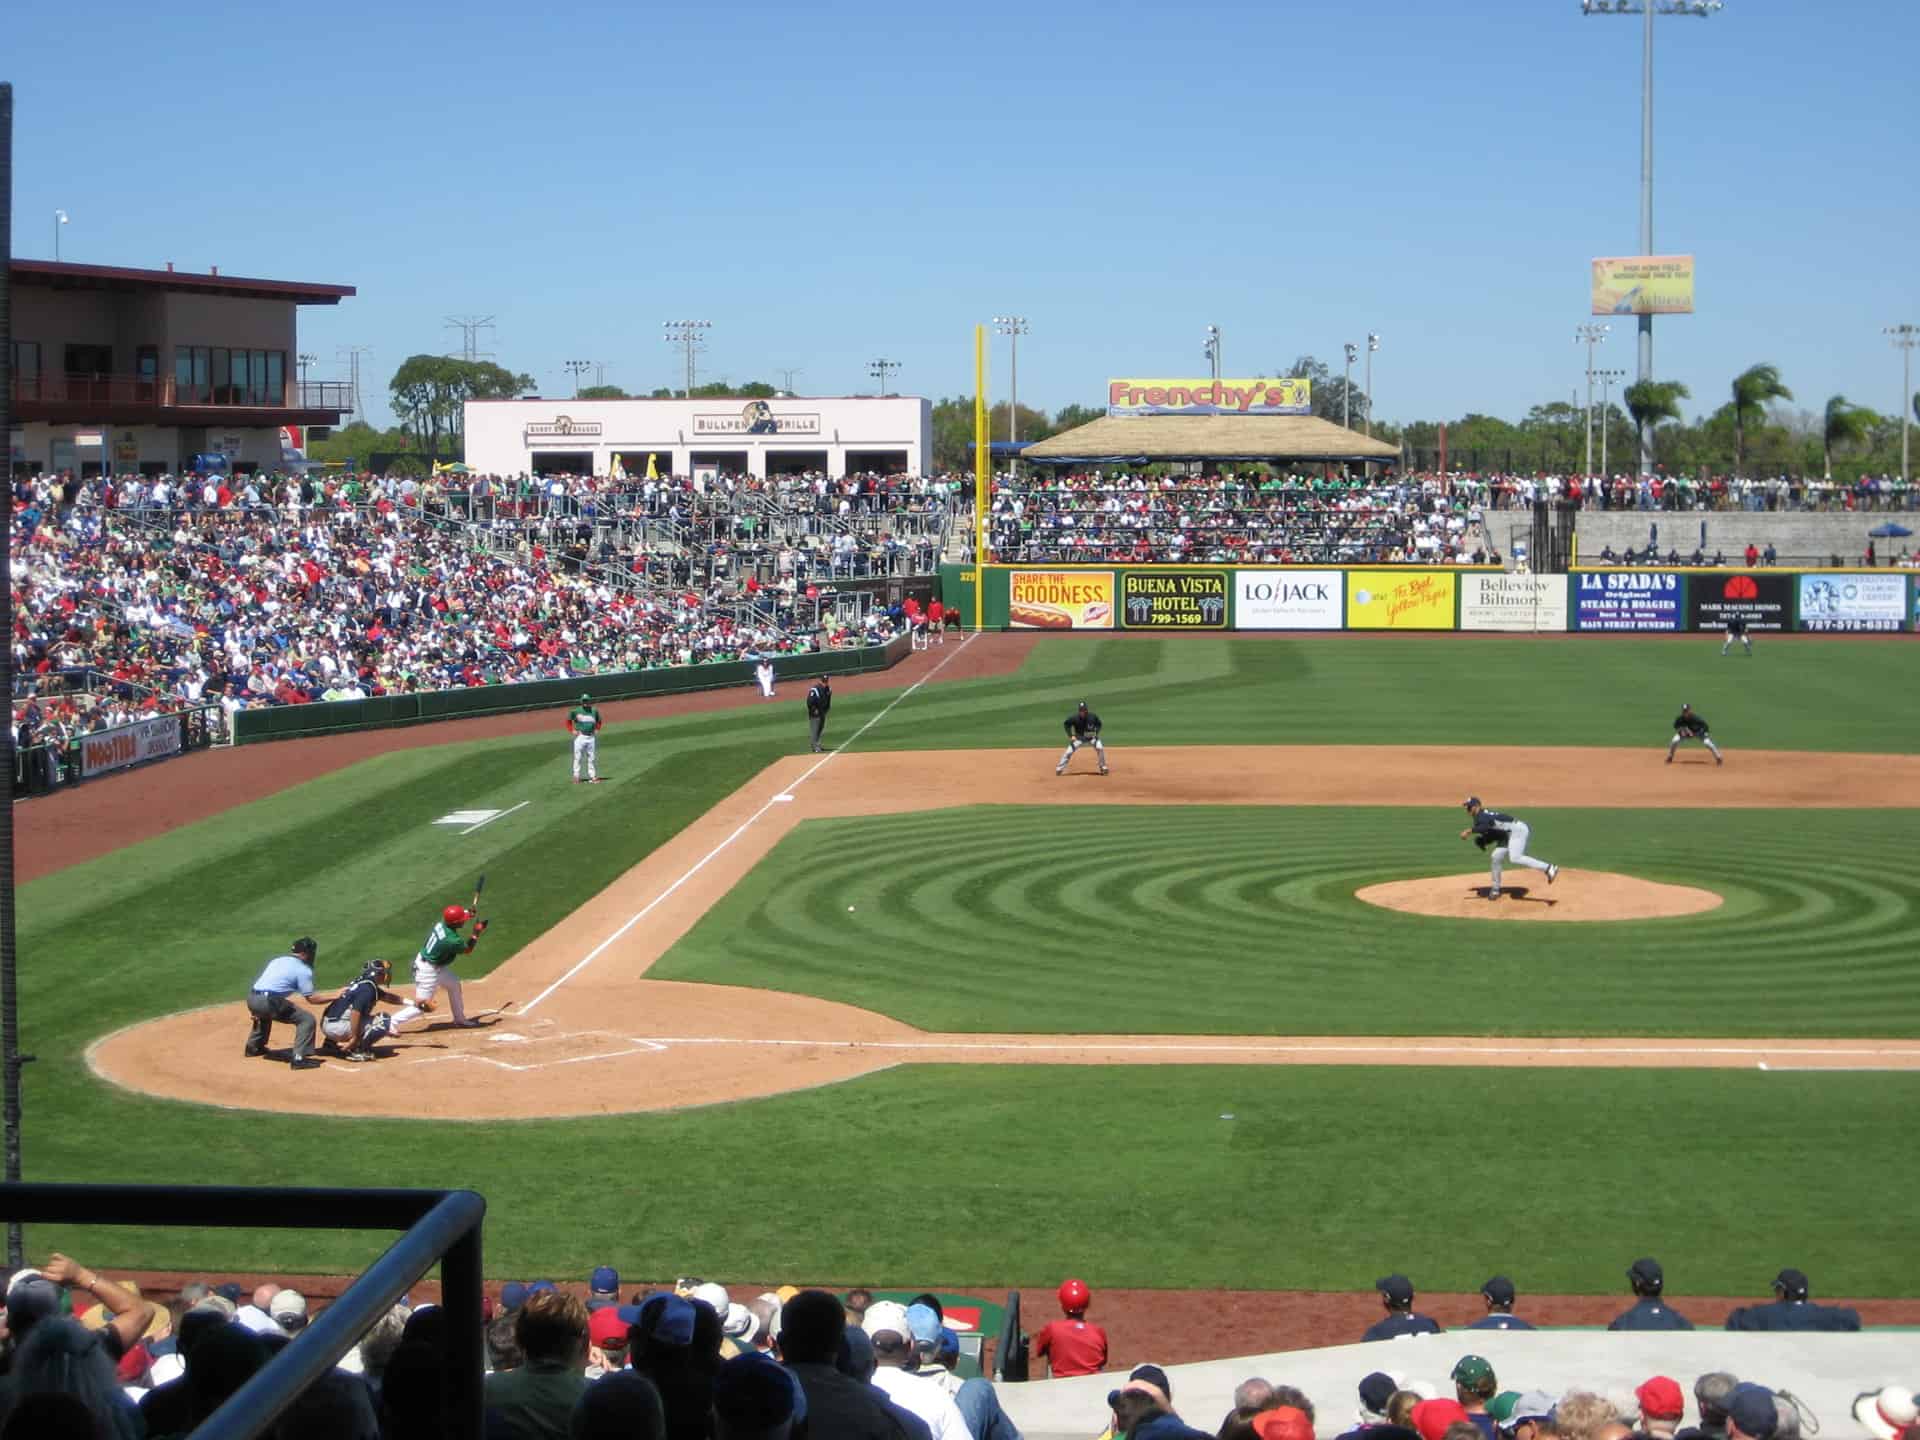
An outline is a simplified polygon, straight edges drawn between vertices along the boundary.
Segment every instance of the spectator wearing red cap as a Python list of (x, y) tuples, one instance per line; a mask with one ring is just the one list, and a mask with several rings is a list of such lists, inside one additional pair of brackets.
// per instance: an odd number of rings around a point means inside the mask
[(1457, 1423), (1472, 1424), (1465, 1409), (1457, 1401), (1437, 1398), (1420, 1402), (1413, 1407), (1411, 1416), (1412, 1428), (1425, 1440), (1443, 1440), (1449, 1427)]
[(1035, 1359), (1046, 1358), (1053, 1379), (1097, 1373), (1107, 1364), (1108, 1338), (1104, 1328), (1084, 1319), (1091, 1302), (1091, 1291), (1082, 1280), (1068, 1279), (1060, 1285), (1057, 1297), (1065, 1318), (1049, 1322), (1032, 1337), (1031, 1352)]
[(1653, 1440), (1672, 1440), (1684, 1414), (1684, 1395), (1677, 1381), (1669, 1377), (1657, 1375), (1643, 1382), (1634, 1392), (1640, 1408), (1641, 1424), (1639, 1432)]
[(1441, 1333), (1442, 1327), (1432, 1318), (1413, 1312), (1414, 1290), (1406, 1275), (1395, 1273), (1378, 1280), (1375, 1285), (1387, 1315), (1366, 1330), (1361, 1339), (1367, 1341), (1387, 1340), (1406, 1335)]
[(1308, 1415), (1295, 1406), (1279, 1406), (1256, 1413), (1251, 1423), (1254, 1434), (1261, 1440), (1314, 1440), (1314, 1425)]
[(627, 1363), (629, 1339), (629, 1325), (617, 1305), (588, 1310), (589, 1343), (585, 1376), (591, 1380), (624, 1369)]

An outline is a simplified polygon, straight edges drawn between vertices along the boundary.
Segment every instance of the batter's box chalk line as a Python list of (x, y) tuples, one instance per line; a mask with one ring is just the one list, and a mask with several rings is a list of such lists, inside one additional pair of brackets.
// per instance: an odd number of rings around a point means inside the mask
[(488, 1037), (531, 1043), (537, 1040), (557, 1041), (588, 1040), (607, 1041), (620, 1048), (598, 1050), (592, 1053), (549, 1060), (528, 1059), (515, 1063), (477, 1053), (464, 1051), (427, 1057), (415, 1063), (463, 1062), (480, 1064), (516, 1073), (535, 1071), (572, 1065), (663, 1053), (670, 1047), (666, 1043), (647, 1039), (617, 1036), (613, 1032), (590, 1030), (586, 1031), (559, 1031), (536, 1037), (507, 1034)]

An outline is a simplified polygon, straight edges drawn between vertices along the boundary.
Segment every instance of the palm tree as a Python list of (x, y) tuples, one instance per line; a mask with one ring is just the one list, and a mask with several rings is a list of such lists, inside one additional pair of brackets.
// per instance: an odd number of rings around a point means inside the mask
[(1825, 479), (1832, 480), (1832, 454), (1835, 448), (1858, 442), (1869, 437), (1877, 417), (1869, 410), (1852, 404), (1842, 395), (1833, 395), (1825, 405), (1823, 432), (1823, 450)]
[(1624, 389), (1623, 398), (1638, 432), (1642, 450), (1651, 455), (1654, 427), (1664, 421), (1677, 421), (1681, 419), (1678, 400), (1690, 398), (1690, 391), (1684, 383), (1673, 381), (1638, 381)]
[(1766, 405), (1776, 400), (1793, 400), (1792, 392), (1781, 382), (1778, 366), (1768, 363), (1761, 363), (1751, 366), (1733, 379), (1731, 387), (1736, 434), (1735, 476), (1742, 475), (1744, 468), (1744, 441), (1746, 420), (1749, 415), (1763, 413)]

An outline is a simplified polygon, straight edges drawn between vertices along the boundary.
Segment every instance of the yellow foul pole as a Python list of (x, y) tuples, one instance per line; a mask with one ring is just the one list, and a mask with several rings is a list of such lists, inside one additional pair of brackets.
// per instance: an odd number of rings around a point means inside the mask
[(976, 381), (974, 434), (976, 474), (974, 593), (973, 629), (977, 632), (983, 628), (987, 554), (987, 518), (993, 469), (990, 450), (989, 411), (987, 399), (987, 372), (985, 326), (975, 325), (975, 359)]

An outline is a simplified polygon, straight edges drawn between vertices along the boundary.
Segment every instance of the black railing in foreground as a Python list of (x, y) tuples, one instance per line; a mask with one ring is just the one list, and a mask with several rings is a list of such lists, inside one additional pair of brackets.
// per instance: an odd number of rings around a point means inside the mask
[(474, 1191), (33, 1184), (0, 1184), (0, 1221), (34, 1223), (189, 1226), (204, 1229), (399, 1229), (405, 1232), (300, 1334), (192, 1433), (194, 1440), (249, 1440), (266, 1433), (306, 1387), (325, 1374), (393, 1304), (439, 1260), (447, 1325), (443, 1377), (447, 1440), (479, 1440), (483, 1429), (481, 1229), (486, 1200)]

